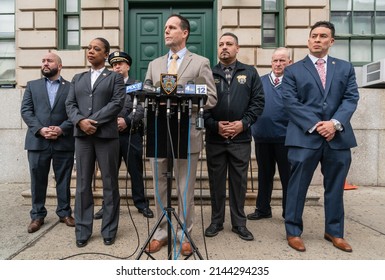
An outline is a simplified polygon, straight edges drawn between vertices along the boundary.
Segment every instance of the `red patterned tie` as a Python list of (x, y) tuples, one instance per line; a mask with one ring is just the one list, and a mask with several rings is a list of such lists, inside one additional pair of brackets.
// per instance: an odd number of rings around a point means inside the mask
[(322, 59), (318, 59), (316, 63), (316, 67), (322, 83), (323, 87), (324, 88), (325, 88), (326, 78), (325, 61)]
[(280, 81), (278, 77), (277, 76), (274, 80), (274, 85), (278, 85)]

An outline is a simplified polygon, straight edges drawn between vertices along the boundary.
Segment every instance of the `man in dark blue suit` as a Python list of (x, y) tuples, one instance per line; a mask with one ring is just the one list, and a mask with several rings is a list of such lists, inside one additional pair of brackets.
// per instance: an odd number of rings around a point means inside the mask
[(31, 187), (32, 207), (30, 214), (32, 220), (28, 228), (28, 232), (31, 233), (38, 231), (44, 223), (47, 212), (45, 205), (49, 174), (51, 161), (56, 181), (57, 203), (56, 213), (59, 217), (59, 220), (68, 226), (75, 227), (75, 222), (72, 216), (70, 189), (70, 184), (72, 171), (74, 160), (74, 147), (73, 126), (68, 118), (65, 107), (65, 103), (70, 87), (70, 83), (62, 78), (60, 74), (62, 67), (61, 57), (53, 53), (47, 53), (42, 60), (41, 72), (44, 77), (40, 79), (28, 82), (23, 98), (21, 109), (21, 115), (28, 128), (25, 140), (25, 149), (28, 150), (28, 157), (31, 180)]
[(352, 252), (352, 247), (344, 240), (344, 209), (343, 202), (344, 182), (349, 170), (351, 161), (351, 148), (357, 145), (350, 120), (356, 109), (359, 97), (354, 68), (351, 63), (328, 56), (328, 51), (334, 42), (335, 29), (332, 23), (325, 21), (314, 23), (311, 29), (308, 41), (309, 55), (302, 60), (290, 66), (286, 67), (282, 85), (284, 105), (289, 115), (289, 121), (285, 144), (289, 147), (288, 158), (292, 168), (287, 193), (285, 221), (286, 233), (289, 246), (298, 251), (306, 251), (305, 247), (301, 237), (303, 230), (303, 222), (302, 218), (307, 191), (318, 163), (321, 163), (321, 171), (324, 177), (325, 239), (332, 242), (335, 247), (347, 252)]

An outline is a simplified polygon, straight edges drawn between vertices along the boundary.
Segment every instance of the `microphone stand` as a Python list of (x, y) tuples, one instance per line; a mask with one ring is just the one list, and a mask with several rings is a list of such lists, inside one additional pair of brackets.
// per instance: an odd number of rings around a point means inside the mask
[[(172, 260), (172, 230), (171, 220), (172, 214), (183, 231), (187, 239), (190, 243), (192, 251), (185, 259), (186, 260), (196, 253), (200, 260), (203, 260), (203, 258), (188, 232), (186, 231), (184, 226), (171, 204), (172, 181), (173, 179), (173, 159), (174, 161), (172, 150), (172, 137), (170, 128), (169, 124), (171, 119), (171, 97), (167, 97), (166, 104), (166, 118), (168, 130), (166, 134), (167, 150), (167, 205), (159, 219), (155, 225), (138, 255), (136, 261), (140, 259), (143, 253), (146, 253), (152, 260), (156, 260), (150, 253), (145, 251), (145, 249), (150, 242), (156, 230), (160, 225), (161, 222), (166, 216), (168, 221), (167, 233), (168, 235), (167, 239), (168, 249), (168, 260)], [(192, 115), (192, 102), (191, 97), (188, 101), (189, 107), (189, 122)], [(155, 116), (156, 122), (158, 115), (158, 107), (160, 102), (157, 99), (155, 111), (156, 110)]]

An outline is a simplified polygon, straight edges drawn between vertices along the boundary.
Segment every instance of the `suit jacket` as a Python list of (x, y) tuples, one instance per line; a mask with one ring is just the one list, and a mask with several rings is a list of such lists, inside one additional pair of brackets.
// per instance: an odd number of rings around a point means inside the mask
[(311, 133), (307, 132), (320, 121), (327, 121), (333, 119), (339, 120), (343, 127), (343, 131), (339, 132), (337, 131), (334, 138), (328, 143), (332, 149), (347, 149), (357, 145), (350, 121), (353, 114), (356, 109), (359, 98), (358, 88), (356, 82), (355, 72), (351, 63), (338, 59), (329, 56), (327, 60), (327, 73), (325, 89), (323, 87), (317, 71), (310, 58), (307, 55), (303, 60), (286, 67), (282, 83), (282, 92), (285, 107), (289, 115), (289, 121), (285, 143), (288, 146), (295, 146), (313, 149), (319, 148), (325, 140), (316, 130)]
[(86, 136), (86, 133), (81, 130), (77, 125), (80, 120), (87, 118), (95, 120), (99, 123), (97, 125), (98, 129), (93, 136), (103, 138), (118, 138), (119, 134), (116, 120), (119, 113), (122, 110), (126, 95), (123, 76), (117, 73), (111, 71), (106, 68), (99, 76), (95, 82), (91, 90), (91, 71), (84, 72), (75, 75), (72, 81), (68, 96), (66, 102), (66, 107), (68, 115), (74, 126), (74, 135), (77, 137)]
[[(196, 81), (196, 78), (201, 77), (206, 79), (208, 97), (204, 108), (207, 109), (213, 108), (217, 102), (217, 95), (212, 72), (210, 67), (210, 63), (208, 59), (199, 55), (187, 51), (178, 69), (177, 76), (178, 74), (178, 83), (184, 87), (188, 81)], [(150, 62), (148, 68), (145, 79), (150, 80), (155, 84), (160, 81), (160, 75), (163, 73), (167, 73), (168, 54), (167, 54)], [(193, 153), (200, 152), (202, 142), (197, 140), (201, 136), (201, 131), (195, 130), (195, 123), (196, 111), (193, 109), (193, 117), (194, 121), (192, 126), (191, 137), (197, 139), (191, 142), (191, 152)]]
[[(65, 103), (70, 87), (70, 83), (62, 78), (54, 101), (53, 108), (51, 108), (47, 91), (45, 78), (40, 79), (28, 82), (23, 98), (21, 106), (21, 115), (28, 128), (25, 140), (25, 150), (43, 150), (48, 148), (51, 143), (54, 150), (67, 151), (74, 151), (73, 125), (68, 118), (65, 107)], [(62, 129), (63, 133), (57, 140), (50, 140), (46, 139), (39, 134), (39, 130), (44, 127), (48, 127), (51, 126), (58, 126)]]

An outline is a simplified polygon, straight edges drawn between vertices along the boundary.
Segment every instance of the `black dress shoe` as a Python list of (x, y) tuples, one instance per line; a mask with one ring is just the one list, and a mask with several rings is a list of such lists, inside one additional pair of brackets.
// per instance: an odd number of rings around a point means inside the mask
[(88, 239), (86, 240), (76, 240), (76, 245), (78, 248), (85, 247), (88, 243)]
[(252, 220), (257, 220), (269, 218), (272, 218), (272, 214), (271, 213), (266, 215), (267, 214), (262, 214), (256, 210), (255, 212), (247, 215), (247, 219)]
[(253, 240), (254, 238), (252, 234), (245, 226), (241, 226), (235, 227), (233, 225), (232, 230), (233, 232), (238, 234), (240, 238), (244, 240), (249, 241)]
[(212, 223), (211, 223), (209, 227), (205, 230), (205, 236), (208, 237), (212, 237), (216, 236), (219, 232), (220, 231), (224, 230), (223, 225)]
[(101, 208), (98, 212), (94, 214), (94, 218), (95, 220), (102, 219), (103, 215), (103, 208)]
[(103, 239), (104, 245), (106, 245), (108, 246), (114, 244), (115, 240), (115, 238), (105, 238)]
[(144, 217), (149, 218), (153, 218), (154, 216), (154, 215), (151, 209), (147, 207), (147, 208), (142, 209), (138, 209), (139, 213), (142, 213)]

